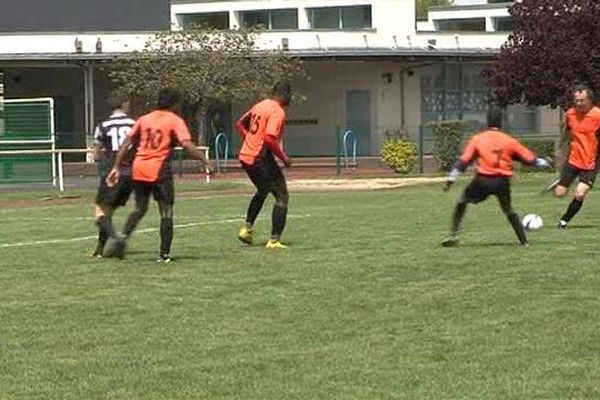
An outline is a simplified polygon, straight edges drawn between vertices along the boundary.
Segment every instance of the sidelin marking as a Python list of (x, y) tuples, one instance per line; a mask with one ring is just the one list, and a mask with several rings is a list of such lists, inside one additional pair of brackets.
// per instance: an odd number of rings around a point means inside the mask
[[(20, 247), (67, 243), (78, 242), (97, 239), (97, 235), (92, 236), (88, 236), (66, 239), (62, 239), (42, 240), (25, 242), (9, 243), (0, 243), (0, 248), (5, 248)], [(216, 220), (210, 221), (206, 221), (174, 225), (174, 228), (179, 229), (199, 226), (238, 222), (244, 219), (236, 218), (231, 218), (229, 219)], [(135, 231), (135, 234), (156, 232), (160, 230), (160, 228), (146, 228)], [(301, 219), (310, 217), (309, 213), (304, 215), (292, 215), (288, 216), (288, 219)], [(261, 217), (257, 220), (265, 220), (269, 217)]]

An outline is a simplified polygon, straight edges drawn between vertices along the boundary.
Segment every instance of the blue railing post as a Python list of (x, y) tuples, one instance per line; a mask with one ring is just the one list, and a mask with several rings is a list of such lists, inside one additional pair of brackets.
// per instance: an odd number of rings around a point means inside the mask
[(348, 151), (348, 139), (351, 138), (352, 140), (352, 162), (355, 166), (356, 162), (357, 146), (357, 136), (352, 130), (348, 130), (344, 133), (343, 140), (343, 146), (345, 167), (348, 168), (348, 160), (349, 156)]
[[(221, 161), (224, 160), (224, 166), (227, 167), (228, 158), (229, 150), (229, 142), (227, 136), (223, 133), (219, 133), (215, 139), (215, 158), (218, 172), (221, 172)], [(223, 158), (220, 157), (220, 149), (223, 147), (224, 151)], [(221, 141), (223, 141), (224, 145), (220, 146)]]

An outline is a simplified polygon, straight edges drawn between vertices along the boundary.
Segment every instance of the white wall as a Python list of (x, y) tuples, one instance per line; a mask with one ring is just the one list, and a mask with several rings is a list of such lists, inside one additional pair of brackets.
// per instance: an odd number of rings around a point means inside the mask
[[(370, 147), (367, 152), (373, 155), (378, 155), (380, 146), (386, 131), (401, 131), (400, 84), (400, 70), (404, 65), (393, 62), (343, 62), (321, 61), (319, 62), (307, 62), (306, 66), (311, 79), (300, 82), (294, 82), (294, 87), (307, 97), (305, 102), (291, 105), (288, 111), (288, 120), (318, 120), (318, 125), (290, 125), (286, 126), (285, 145), (294, 155), (335, 155), (336, 144), (334, 137), (335, 127), (345, 130), (347, 117), (346, 102), (346, 92), (350, 90), (369, 90), (371, 98), (371, 108)], [(414, 104), (420, 104), (420, 98), (417, 102), (414, 93), (407, 92), (415, 86), (409, 79), (406, 96), (408, 121), (414, 124)], [(234, 119), (241, 113), (244, 107), (238, 106), (234, 112)], [(386, 74), (390, 74), (390, 82)]]

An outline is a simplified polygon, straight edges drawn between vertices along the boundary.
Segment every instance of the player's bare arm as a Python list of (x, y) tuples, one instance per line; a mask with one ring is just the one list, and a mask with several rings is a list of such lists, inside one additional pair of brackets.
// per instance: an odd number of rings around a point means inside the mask
[(249, 133), (249, 129), (251, 117), (251, 115), (250, 111), (248, 111), (241, 117), (236, 121), (235, 127), (238, 132), (242, 138), (243, 140)]
[(265, 144), (269, 150), (283, 162), (286, 167), (291, 167), (292, 163), (291, 159), (282, 149), (279, 140), (275, 136), (266, 134), (265, 139)]
[(191, 140), (186, 140), (181, 144), (185, 151), (193, 157), (201, 162), (207, 173), (212, 175), (213, 172), (210, 164), (210, 160), (207, 160), (203, 152), (198, 149)]

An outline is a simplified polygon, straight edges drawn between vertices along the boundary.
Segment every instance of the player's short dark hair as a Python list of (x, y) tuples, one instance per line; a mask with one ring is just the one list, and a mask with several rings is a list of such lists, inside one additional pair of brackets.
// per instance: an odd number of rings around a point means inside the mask
[(181, 95), (177, 90), (170, 88), (163, 88), (158, 92), (157, 107), (159, 109), (170, 109), (174, 107), (179, 103), (181, 99)]
[(115, 110), (121, 108), (126, 102), (130, 101), (129, 96), (126, 94), (119, 92), (113, 92), (111, 93), (110, 93), (107, 99), (107, 103), (111, 109), (111, 110)]
[(285, 81), (280, 81), (275, 84), (272, 89), (272, 93), (271, 94), (275, 97), (284, 100), (288, 104), (291, 100), (292, 94), (292, 90), (290, 82), (283, 80)]
[(591, 101), (595, 101), (595, 94), (593, 90), (588, 85), (584, 84), (576, 84), (571, 88), (571, 92), (570, 92), (572, 100), (574, 97), (575, 93), (580, 92), (586, 92), (586, 93), (588, 97)]
[(503, 124), (503, 114), (504, 116), (503, 108), (497, 104), (491, 104), (488, 106), (487, 117), (487, 121), (488, 127), (502, 128)]

